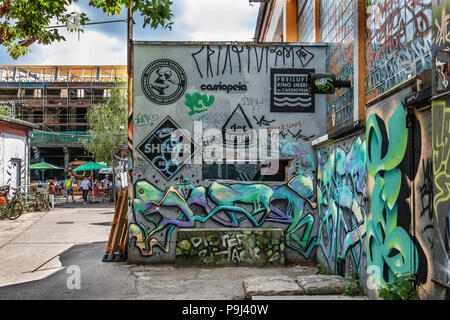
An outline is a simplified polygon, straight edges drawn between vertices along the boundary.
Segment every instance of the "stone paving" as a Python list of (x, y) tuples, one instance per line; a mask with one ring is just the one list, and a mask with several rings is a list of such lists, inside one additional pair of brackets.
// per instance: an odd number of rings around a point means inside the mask
[[(272, 296), (280, 296), (279, 288), (285, 290), (283, 299), (293, 299), (288, 295), (297, 294), (299, 289), (296, 279), (301, 276), (315, 275), (317, 271), (315, 264), (273, 266), (267, 267), (181, 267), (173, 265), (130, 265), (124, 262), (102, 262), (109, 234), (114, 211), (113, 206), (105, 203), (83, 205), (78, 198), (76, 203), (59, 202), (56, 209), (42, 213), (27, 213), (15, 221), (0, 220), (0, 299), (42, 299), (46, 300), (77, 299), (94, 300), (98, 299), (133, 300), (149, 299), (162, 300), (237, 300), (257, 298), (258, 290), (251, 294), (245, 291), (243, 280), (247, 278), (272, 280), (266, 282)], [(75, 288), (68, 285), (73, 267), (80, 272), (80, 287)], [(284, 288), (290, 284), (294, 291)], [(335, 299), (331, 295), (326, 299)]]

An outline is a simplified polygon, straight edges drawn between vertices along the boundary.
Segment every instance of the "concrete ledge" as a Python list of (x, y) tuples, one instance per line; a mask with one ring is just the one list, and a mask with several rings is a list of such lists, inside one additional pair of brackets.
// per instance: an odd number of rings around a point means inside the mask
[(237, 266), (257, 266), (285, 264), (285, 253), (284, 232), (282, 228), (202, 228), (200, 229), (179, 229), (177, 232), (175, 265), (182, 265)]

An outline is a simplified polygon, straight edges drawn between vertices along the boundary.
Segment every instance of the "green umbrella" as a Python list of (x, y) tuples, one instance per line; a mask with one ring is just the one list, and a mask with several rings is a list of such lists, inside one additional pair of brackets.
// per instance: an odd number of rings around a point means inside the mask
[(52, 169), (65, 169), (48, 163), (42, 162), (39, 163), (37, 163), (30, 165), (30, 169), (37, 169), (41, 170)]
[(37, 169), (42, 171), (42, 180), (44, 180), (44, 171), (48, 169), (65, 169), (48, 163), (42, 162), (39, 163), (37, 163), (30, 165), (30, 169)]
[(108, 166), (96, 162), (92, 162), (92, 161), (80, 166), (73, 170), (75, 172), (83, 171), (96, 170), (103, 168), (108, 168)]

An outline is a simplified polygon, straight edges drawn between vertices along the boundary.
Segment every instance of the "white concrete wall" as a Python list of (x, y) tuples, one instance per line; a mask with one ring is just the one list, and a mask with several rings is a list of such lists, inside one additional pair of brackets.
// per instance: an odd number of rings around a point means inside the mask
[(21, 159), (20, 177), (21, 181), (20, 182), (21, 185), (25, 184), (29, 182), (28, 173), (29, 169), (28, 168), (29, 164), (28, 157), (29, 152), (27, 144), (28, 140), (26, 137), (5, 133), (0, 133), (0, 186), (9, 185), (12, 187), (18, 186), (18, 182), (16, 177), (14, 164), (11, 159)]

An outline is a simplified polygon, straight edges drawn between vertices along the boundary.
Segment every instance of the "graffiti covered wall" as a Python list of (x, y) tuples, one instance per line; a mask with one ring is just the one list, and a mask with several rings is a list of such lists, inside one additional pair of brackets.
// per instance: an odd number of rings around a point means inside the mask
[(317, 184), (318, 214), (319, 224), (317, 261), (328, 266), (333, 273), (345, 275), (346, 274), (352, 275), (357, 274), (364, 283), (365, 275), (365, 244), (367, 205), (366, 182), (366, 143), (364, 134), (359, 134), (347, 138), (342, 141), (324, 147), (317, 151), (318, 163)]
[(433, 0), (432, 29), (432, 33), (433, 67), (433, 94), (435, 95), (450, 90), (449, 76), (450, 52), (449, 48), (450, 40), (448, 36), (448, 31), (450, 15), (450, 1), (441, 1)]
[(431, 113), (429, 107), (421, 110), (404, 108), (403, 100), (411, 93), (408, 88), (367, 109), (366, 131), (368, 180), (367, 187), (370, 203), (366, 235), (367, 270), (370, 295), (377, 296), (378, 289), (393, 281), (393, 274), (410, 273), (415, 275), (421, 297), (428, 297), (431, 289), (431, 278), (433, 274), (432, 251), (434, 241), (433, 232), (431, 164)]
[(433, 298), (438, 299), (450, 299), (450, 290), (444, 288), (450, 286), (450, 235), (449, 230), (450, 208), (450, 168), (449, 164), (450, 158), (450, 85), (449, 81), (450, 47), (449, 29), (450, 11), (450, 1), (446, 0), (439, 1), (433, 0), (433, 58), (433, 69), (432, 78), (433, 82), (432, 119), (432, 186), (433, 196), (434, 242), (433, 254), (434, 258), (434, 272), (433, 279), (434, 283)]
[[(353, 17), (355, 9), (354, 1), (345, 0), (341, 1), (323, 0), (320, 3), (320, 40), (329, 44), (327, 58), (327, 72), (335, 74), (337, 79), (354, 81), (354, 44), (356, 32), (353, 21)], [(327, 99), (327, 122), (328, 132), (331, 133), (343, 127), (353, 124), (357, 119), (353, 119), (353, 104), (354, 96), (352, 88), (337, 89), (333, 95), (329, 95)]]
[(312, 140), (325, 134), (325, 96), (310, 96), (306, 84), (308, 72), (325, 72), (324, 62), (326, 49), (325, 45), (266, 45), (251, 43), (226, 44), (210, 43), (153, 43), (135, 42), (134, 61), (133, 196), (129, 222), (129, 261), (144, 263), (174, 262), (176, 257), (176, 233), (179, 228), (237, 228), (283, 228), (288, 262), (311, 257), (317, 244), (315, 177), (317, 160), (311, 146)]
[(432, 23), (431, 0), (415, 1), (393, 0), (367, 0), (366, 5), (366, 90), (366, 102), (373, 99), (406, 80), (410, 77), (420, 73), (426, 69), (431, 69), (431, 29)]
[[(432, 134), (432, 165), (431, 182), (434, 199), (432, 205), (434, 210), (433, 219), (435, 220), (434, 229), (434, 236), (436, 244), (434, 250), (435, 259), (434, 264), (436, 274), (434, 279), (448, 286), (450, 285), (450, 235), (449, 230), (450, 208), (450, 104), (450, 100), (447, 96), (432, 102), (432, 121), (433, 125)], [(441, 298), (449, 297), (449, 293), (445, 293), (444, 287), (435, 286), (435, 296)]]

